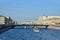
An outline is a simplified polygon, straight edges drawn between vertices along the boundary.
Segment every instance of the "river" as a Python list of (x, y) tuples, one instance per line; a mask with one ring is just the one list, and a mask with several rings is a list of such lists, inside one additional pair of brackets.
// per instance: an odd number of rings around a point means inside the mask
[(39, 28), (40, 32), (35, 32), (34, 33), (33, 28), (29, 27), (26, 29), (25, 29), (21, 26), (22, 27), (19, 26), (17, 27), (16, 27), (13, 29), (11, 29), (5, 32), (0, 34), (0, 40), (60, 40), (60, 30), (56, 30), (44, 29), (40, 29)]

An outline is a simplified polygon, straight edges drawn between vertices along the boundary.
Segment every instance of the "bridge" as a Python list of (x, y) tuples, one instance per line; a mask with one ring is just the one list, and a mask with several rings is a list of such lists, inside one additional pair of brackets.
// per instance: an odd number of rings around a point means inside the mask
[[(15, 21), (8, 16), (6, 16), (0, 15), (0, 31), (6, 31), (7, 29), (11, 29), (17, 26), (22, 26), (26, 29), (29, 25), (30, 26), (33, 28), (33, 31), (38, 32), (40, 31), (37, 29), (42, 28), (48, 29), (47, 28), (51, 29), (55, 29), (60, 30), (60, 17), (57, 21), (55, 16), (53, 19), (54, 20), (50, 20), (53, 18), (45, 20), (39, 20), (26, 22), (19, 22)], [(50, 26), (50, 27), (49, 28), (49, 26)]]
[[(20, 27), (22, 26), (24, 29), (27, 29), (28, 26), (31, 26), (33, 29), (34, 32), (39, 32), (38, 28), (39, 28), (39, 26), (41, 26), (40, 28), (44, 28), (47, 29), (47, 28), (49, 25), (43, 25), (43, 24), (8, 24), (8, 25), (7, 24), (0, 25), (0, 30), (6, 31), (6, 29), (13, 29), (13, 28), (18, 26)], [(42, 26), (43, 26), (43, 27)], [(5, 30), (4, 30), (5, 29)]]

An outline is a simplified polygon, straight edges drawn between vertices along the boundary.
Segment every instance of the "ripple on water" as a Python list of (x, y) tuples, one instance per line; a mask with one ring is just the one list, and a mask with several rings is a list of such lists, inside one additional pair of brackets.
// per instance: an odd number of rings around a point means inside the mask
[[(31, 28), (29, 29), (12, 29), (1, 34), (0, 35), (0, 40), (60, 40), (60, 31), (58, 30), (54, 30), (44, 29), (40, 29), (39, 28), (40, 32), (33, 32), (33, 29)], [(21, 27), (17, 27), (15, 28), (19, 28)]]

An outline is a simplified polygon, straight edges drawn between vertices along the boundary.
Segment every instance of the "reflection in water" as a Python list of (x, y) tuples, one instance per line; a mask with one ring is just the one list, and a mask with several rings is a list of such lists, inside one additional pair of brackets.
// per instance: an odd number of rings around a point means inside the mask
[(30, 27), (29, 27), (26, 29), (25, 29), (22, 27), (15, 27), (15, 28), (7, 31), (1, 34), (0, 35), (0, 40), (60, 40), (60, 30), (54, 30), (44, 29), (40, 29), (39, 28), (40, 32), (33, 32), (33, 29)]

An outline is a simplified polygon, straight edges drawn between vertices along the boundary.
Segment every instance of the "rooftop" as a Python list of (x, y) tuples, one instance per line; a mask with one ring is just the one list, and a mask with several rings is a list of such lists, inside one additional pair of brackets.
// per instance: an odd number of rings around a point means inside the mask
[(55, 18), (56, 19), (60, 19), (60, 16), (42, 16), (37, 19), (40, 20), (51, 19)]
[(0, 17), (5, 17), (9, 19), (9, 16), (0, 15)]

